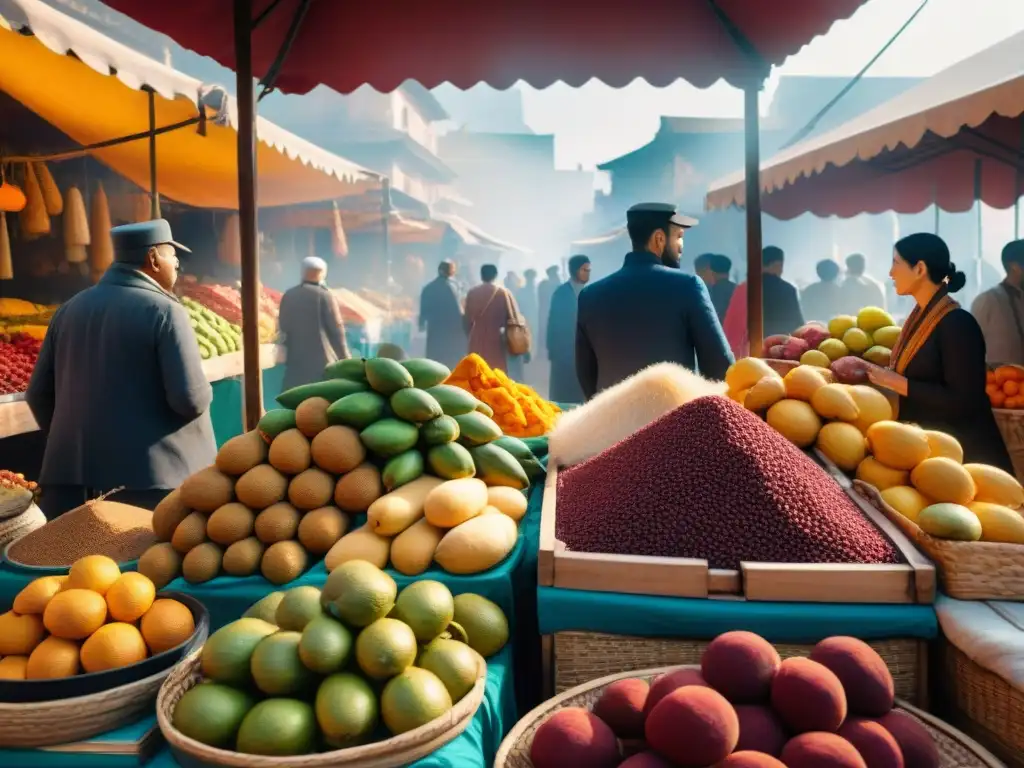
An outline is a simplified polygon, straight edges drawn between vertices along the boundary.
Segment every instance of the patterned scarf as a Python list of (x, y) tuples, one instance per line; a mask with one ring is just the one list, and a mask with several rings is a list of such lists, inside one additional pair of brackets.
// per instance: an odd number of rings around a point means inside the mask
[(961, 305), (949, 297), (946, 288), (941, 288), (923, 310), (919, 306), (915, 306), (904, 324), (903, 329), (892, 351), (890, 369), (903, 376), (907, 367), (944, 317)]

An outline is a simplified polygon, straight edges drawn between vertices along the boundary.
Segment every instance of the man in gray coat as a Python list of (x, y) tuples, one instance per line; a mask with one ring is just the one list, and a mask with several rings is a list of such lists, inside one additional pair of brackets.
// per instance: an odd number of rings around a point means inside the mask
[(191, 474), (213, 463), (216, 447), (209, 412), (212, 393), (186, 311), (171, 292), (177, 278), (179, 264), (175, 249), (188, 250), (173, 241), (169, 224), (163, 219), (116, 227), (112, 231), (116, 260), (96, 285), (80, 293), (59, 308), (52, 318), (25, 398), (47, 441), (40, 478), (42, 508), (50, 520), (100, 494), (124, 487), (111, 499), (151, 509)]
[(302, 283), (288, 290), (282, 298), (279, 314), (279, 325), (287, 355), (285, 375), (283, 385), (285, 389), (322, 380), (325, 366), (340, 359), (350, 358), (340, 306), (335, 296), (326, 286), (327, 263), (317, 257), (308, 257), (302, 261)]

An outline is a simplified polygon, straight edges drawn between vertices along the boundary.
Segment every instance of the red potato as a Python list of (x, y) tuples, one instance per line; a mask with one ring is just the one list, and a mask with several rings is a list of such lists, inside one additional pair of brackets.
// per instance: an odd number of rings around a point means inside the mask
[(816, 322), (812, 322), (802, 326), (793, 333), (794, 337), (804, 340), (810, 349), (817, 349), (822, 342), (832, 336), (827, 328), (821, 324)]
[(845, 356), (831, 363), (830, 368), (838, 383), (850, 385), (854, 385), (867, 383), (868, 379), (868, 370), (869, 364), (862, 359), (854, 356)]
[(775, 334), (765, 338), (762, 347), (762, 356), (766, 357), (770, 356), (770, 350), (777, 345), (784, 345), (789, 340), (790, 336), (786, 334)]
[(795, 361), (798, 361), (803, 354), (810, 349), (808, 342), (796, 337), (791, 337), (783, 346), (783, 359)]

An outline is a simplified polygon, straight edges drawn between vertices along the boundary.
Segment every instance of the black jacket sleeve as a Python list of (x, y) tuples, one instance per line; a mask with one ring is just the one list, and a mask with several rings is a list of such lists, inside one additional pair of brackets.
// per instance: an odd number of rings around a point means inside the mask
[(55, 409), (55, 377), (56, 373), (55, 358), (56, 336), (59, 332), (61, 313), (59, 309), (51, 319), (48, 331), (41, 346), (40, 352), (32, 373), (25, 398), (37, 424), (44, 435), (48, 433)]
[(598, 373), (597, 358), (587, 334), (583, 319), (583, 311), (582, 302), (585, 291), (580, 295), (581, 305), (578, 313), (575, 343), (575, 358), (577, 378), (586, 400), (590, 400), (597, 392)]

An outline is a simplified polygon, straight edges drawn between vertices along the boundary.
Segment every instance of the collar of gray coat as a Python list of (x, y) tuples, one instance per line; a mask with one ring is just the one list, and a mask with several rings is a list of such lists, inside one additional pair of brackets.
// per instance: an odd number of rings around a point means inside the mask
[(166, 291), (152, 278), (130, 265), (115, 263), (108, 268), (101, 279), (102, 283), (142, 289), (158, 293), (172, 300), (177, 302), (178, 298), (173, 294)]

